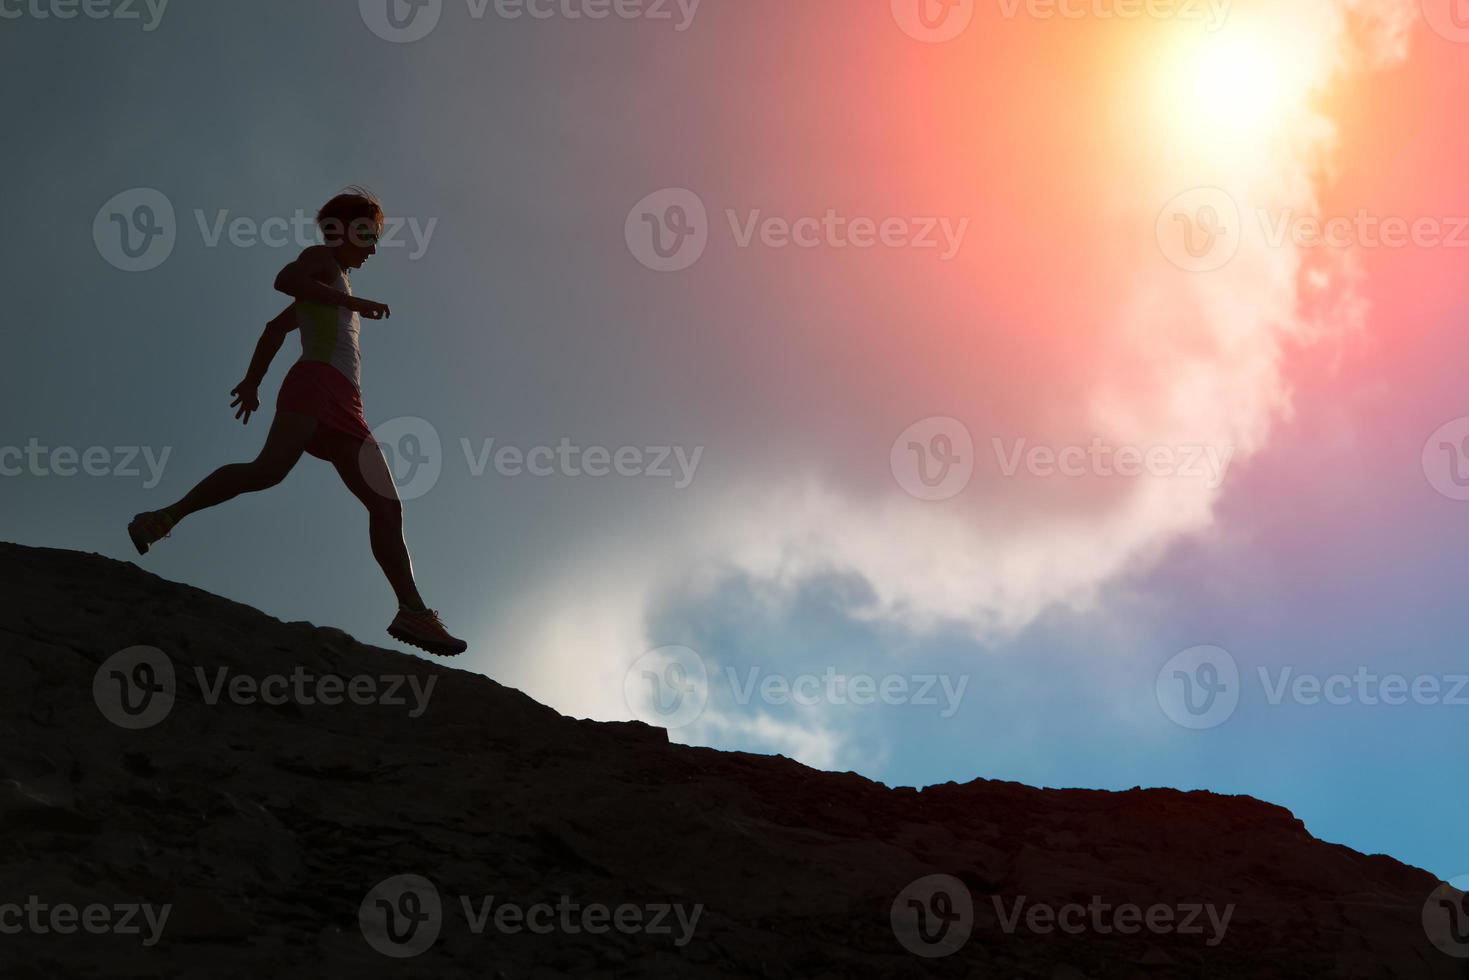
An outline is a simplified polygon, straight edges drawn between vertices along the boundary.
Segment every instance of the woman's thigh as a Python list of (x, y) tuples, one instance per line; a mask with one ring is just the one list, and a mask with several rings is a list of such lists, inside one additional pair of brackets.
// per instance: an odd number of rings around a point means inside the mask
[(265, 444), (256, 460), (257, 464), (282, 473), (290, 471), (306, 450), (316, 432), (319, 422), (314, 416), (291, 412), (277, 411), (268, 432)]
[(344, 484), (368, 509), (381, 508), (391, 509), (400, 506), (395, 480), (379, 446), (374, 441), (363, 441), (345, 433), (333, 431), (325, 436), (326, 451)]

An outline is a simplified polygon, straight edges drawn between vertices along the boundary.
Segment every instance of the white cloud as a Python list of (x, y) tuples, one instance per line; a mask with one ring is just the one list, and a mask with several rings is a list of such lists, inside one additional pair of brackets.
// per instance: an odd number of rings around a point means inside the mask
[[(958, 624), (983, 643), (1012, 635), (1053, 606), (1086, 607), (1108, 581), (1153, 559), (1177, 538), (1209, 528), (1222, 489), (1197, 480), (1153, 476), (1103, 484), (1080, 482), (1029, 502), (1033, 484), (997, 484), (989, 471), (962, 498), (937, 504), (913, 500), (894, 484), (886, 494), (855, 493), (829, 478), (751, 473), (668, 518), (656, 540), (609, 540), (556, 578), (532, 587), (518, 624), (507, 624), (507, 641), (526, 653), (510, 680), (569, 713), (609, 718), (632, 716), (622, 697), (622, 672), (643, 652), (673, 640), (648, 634), (649, 614), (674, 587), (695, 593), (726, 575), (741, 575), (776, 597), (825, 572), (856, 574), (870, 584), (872, 599), (849, 612), (853, 617), (917, 632)], [(1325, 260), (1268, 241), (1253, 215), (1316, 211), (1318, 168), (1334, 149), (1335, 127), (1314, 108), (1308, 94), (1339, 74), (1403, 58), (1415, 8), (1411, 0), (1300, 0), (1253, 10), (1290, 42), (1296, 60), (1287, 67), (1299, 90), (1279, 93), (1285, 115), (1258, 145), (1211, 144), (1214, 133), (1180, 135), (1160, 121), (1161, 144), (1134, 140), (1105, 162), (1118, 195), (1106, 204), (1137, 237), (1096, 243), (1116, 267), (1131, 270), (1104, 293), (1077, 298), (1102, 319), (1085, 391), (1076, 393), (1075, 417), (1055, 428), (1120, 444), (1231, 446), (1237, 464), (1266, 449), (1272, 425), (1291, 405), (1281, 363), (1287, 343), (1317, 340), (1359, 327), (1366, 315), (1348, 253)], [(1243, 221), (1239, 253), (1223, 268), (1200, 274), (1166, 262), (1151, 232), (1160, 206), (1175, 194), (1199, 186), (1223, 187), (1239, 204)], [(783, 752), (813, 765), (840, 768), (854, 763), (843, 748), (843, 718), (820, 709), (787, 721), (712, 705), (686, 738), (735, 741)], [(977, 432), (976, 451), (986, 454), (988, 440)], [(886, 458), (887, 445), (872, 445), (874, 457)], [(1178, 139), (1203, 139), (1193, 151)]]

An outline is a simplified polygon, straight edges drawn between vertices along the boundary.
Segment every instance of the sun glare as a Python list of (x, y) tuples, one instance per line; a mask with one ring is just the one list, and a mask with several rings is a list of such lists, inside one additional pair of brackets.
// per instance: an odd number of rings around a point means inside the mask
[(1237, 28), (1214, 34), (1205, 33), (1178, 41), (1164, 70), (1163, 87), (1166, 93), (1168, 128), (1176, 136), (1187, 136), (1194, 147), (1209, 150), (1228, 145), (1260, 150), (1284, 127), (1292, 124), (1308, 106), (1310, 91), (1316, 83), (1311, 55), (1268, 31)]
[(1231, 38), (1208, 44), (1198, 53), (1192, 76), (1185, 79), (1185, 93), (1203, 119), (1234, 131), (1250, 131), (1262, 128), (1272, 121), (1274, 109), (1285, 92), (1286, 68), (1283, 53), (1272, 49), (1271, 45), (1254, 38)]

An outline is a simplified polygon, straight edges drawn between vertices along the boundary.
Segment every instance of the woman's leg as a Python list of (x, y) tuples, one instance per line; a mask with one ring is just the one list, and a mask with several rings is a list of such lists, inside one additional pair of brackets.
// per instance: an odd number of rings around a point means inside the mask
[(310, 442), (319, 423), (315, 417), (297, 413), (277, 411), (264, 446), (256, 459), (250, 462), (223, 466), (208, 476), (183, 498), (164, 510), (175, 524), (191, 514), (227, 501), (241, 494), (264, 490), (279, 484), (292, 470)]
[(368, 510), (371, 550), (403, 608), (418, 611), (426, 608), (415, 582), (411, 558), (403, 536), (403, 510), (392, 474), (378, 446), (372, 442), (362, 442), (346, 434), (334, 432), (328, 436), (329, 456), (344, 484)]

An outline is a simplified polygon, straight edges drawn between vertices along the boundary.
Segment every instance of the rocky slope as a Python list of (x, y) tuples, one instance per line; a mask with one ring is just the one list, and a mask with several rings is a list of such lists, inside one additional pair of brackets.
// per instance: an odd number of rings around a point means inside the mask
[(1287, 810), (1251, 799), (1169, 791), (1045, 791), (994, 781), (896, 791), (855, 775), (817, 772), (787, 759), (673, 746), (658, 728), (571, 720), (487, 678), (355, 641), (340, 631), (279, 622), (251, 609), (101, 557), (0, 544), (0, 841), (0, 975), (7, 977), (1042, 977), (1467, 977), (1466, 964), (1430, 942), (1436, 880), (1425, 872), (1315, 840)]

